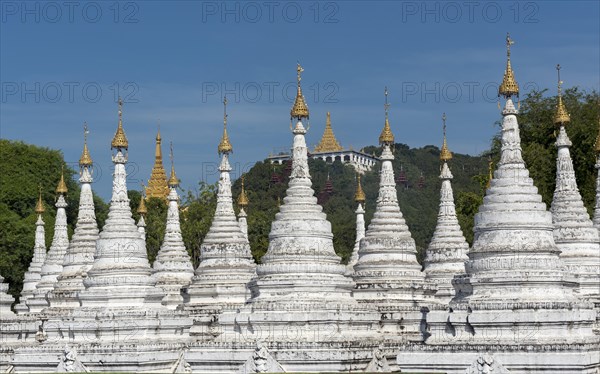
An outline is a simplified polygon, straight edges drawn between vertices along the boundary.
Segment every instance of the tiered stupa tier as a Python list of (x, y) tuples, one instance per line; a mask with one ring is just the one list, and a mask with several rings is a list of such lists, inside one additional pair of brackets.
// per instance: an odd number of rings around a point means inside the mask
[(171, 174), (168, 183), (170, 190), (168, 197), (167, 195), (168, 205), (166, 228), (163, 243), (153, 264), (156, 285), (164, 290), (166, 294), (162, 301), (162, 304), (172, 309), (183, 303), (183, 298), (181, 295), (181, 289), (189, 285), (194, 274), (194, 270), (188, 253), (184, 244), (181, 232), (179, 216), (179, 197), (177, 191), (179, 185), (179, 181), (176, 176), (173, 160), (172, 145), (171, 147)]
[(86, 289), (80, 293), (81, 306), (86, 307), (95, 307), (100, 308), (144, 306), (149, 307), (159, 305), (163, 295), (160, 289), (155, 288), (155, 282), (151, 276), (152, 270), (148, 261), (145, 244), (132, 217), (127, 191), (126, 178), (126, 170), (128, 143), (122, 124), (122, 102), (119, 101), (119, 118), (117, 130), (111, 144), (111, 149), (117, 150), (112, 159), (114, 164), (113, 187), (108, 217), (96, 243), (95, 259), (87, 277), (84, 281)]
[(159, 129), (156, 136), (155, 156), (155, 160), (150, 179), (149, 178), (146, 193), (147, 197), (154, 197), (164, 199), (169, 195), (170, 191), (167, 181), (166, 173), (163, 165), (162, 150), (161, 144), (162, 140)]
[(351, 276), (354, 274), (354, 266), (357, 263), (359, 256), (358, 254), (361, 240), (365, 235), (365, 221), (364, 216), (365, 212), (364, 208), (366, 197), (361, 184), (361, 175), (357, 173), (357, 186), (354, 198), (357, 205), (357, 209), (355, 210), (356, 218), (356, 230), (355, 244), (350, 258), (347, 266), (347, 270), (346, 275)]
[(189, 289), (189, 305), (196, 307), (205, 306), (217, 308), (244, 304), (250, 296), (248, 284), (255, 275), (255, 264), (251, 254), (249, 243), (236, 218), (233, 206), (233, 200), (231, 188), (229, 156), (233, 150), (227, 131), (226, 97), (224, 103), (224, 120), (223, 135), (218, 147), (218, 152), (221, 156), (221, 162), (219, 167), (220, 177), (218, 184), (217, 204), (214, 217), (211, 226), (200, 247), (200, 263), (196, 271)]
[(440, 177), (442, 183), (440, 191), (440, 201), (437, 225), (425, 256), (424, 269), (427, 281), (435, 285), (437, 289), (435, 296), (437, 300), (446, 305), (455, 294), (455, 290), (452, 284), (452, 280), (455, 275), (465, 274), (465, 263), (468, 259), (467, 254), (469, 247), (459, 225), (456, 212), (451, 183), (453, 176), (447, 162), (452, 159), (452, 154), (447, 146), (446, 133), (446, 115), (443, 114), (443, 142), (440, 154), (440, 159), (442, 163)]
[(49, 305), (47, 297), (49, 292), (52, 291), (59, 275), (62, 273), (62, 266), (67, 249), (69, 245), (67, 227), (67, 220), (65, 208), (68, 207), (64, 197), (68, 191), (64, 178), (64, 172), (62, 172), (61, 177), (56, 190), (58, 197), (55, 205), (57, 209), (54, 230), (53, 240), (41, 269), (40, 274), (41, 278), (37, 284), (33, 296), (26, 302), (30, 312), (36, 313), (40, 312)]
[[(579, 294), (589, 298), (600, 307), (600, 241), (598, 229), (594, 226), (584, 205), (578, 188), (570, 152), (572, 144), (567, 135), (566, 128), (570, 121), (570, 117), (563, 103), (561, 88), (562, 82), (559, 74), (558, 93), (558, 102), (554, 122), (558, 129), (556, 144), (558, 151), (557, 160), (556, 183), (551, 209), (554, 228), (554, 239), (558, 248), (561, 252), (560, 257), (566, 265), (569, 273), (579, 276)], [(560, 75), (560, 65), (557, 65), (557, 70)]]
[(84, 289), (83, 280), (87, 275), (87, 271), (91, 268), (94, 258), (99, 231), (97, 225), (91, 184), (93, 180), (92, 175), (92, 160), (87, 145), (87, 125), (84, 127), (84, 148), (79, 161), (81, 189), (77, 222), (74, 232), (64, 257), (62, 273), (58, 278), (53, 290), (49, 295), (50, 308), (72, 308), (79, 307), (78, 293)]
[[(521, 373), (539, 371), (558, 373), (588, 373), (598, 362), (598, 337), (594, 335), (592, 328), (595, 316), (592, 304), (577, 297), (575, 278), (569, 274), (560, 258), (553, 236), (552, 214), (547, 210), (523, 161), (517, 117), (518, 112), (511, 99), (519, 92), (509, 60), (499, 94), (507, 99), (502, 115), (501, 157), (482, 205), (475, 217), (474, 242), (470, 252), (465, 276), (455, 281), (460, 291), (451, 302), (449, 311), (433, 311), (428, 314), (425, 345), (402, 347), (396, 361), (403, 371), (428, 372), (433, 368), (453, 373), (516, 372)], [(512, 40), (507, 36), (508, 51)]]
[(36, 224), (35, 238), (33, 252), (33, 256), (28, 269), (24, 276), (22, 291), (20, 297), (19, 304), (15, 306), (15, 311), (20, 314), (28, 312), (29, 308), (26, 303), (33, 295), (37, 285), (41, 278), (41, 270), (46, 258), (46, 251), (44, 222), (41, 215), (45, 212), (45, 210), (42, 198), (41, 186), (40, 185), (39, 197), (35, 208), (35, 212), (38, 216)]
[(402, 305), (408, 307), (417, 306), (432, 292), (426, 290), (424, 275), (421, 271), (421, 265), (417, 262), (415, 241), (413, 239), (399, 207), (392, 163), (394, 157), (392, 150), (394, 143), (394, 137), (390, 127), (388, 116), (387, 87), (385, 93), (385, 122), (379, 141), (383, 147), (379, 191), (374, 215), (360, 244), (358, 261), (354, 267), (355, 272), (354, 277), (357, 287), (354, 296), (362, 302), (375, 304), (382, 307), (386, 307)]

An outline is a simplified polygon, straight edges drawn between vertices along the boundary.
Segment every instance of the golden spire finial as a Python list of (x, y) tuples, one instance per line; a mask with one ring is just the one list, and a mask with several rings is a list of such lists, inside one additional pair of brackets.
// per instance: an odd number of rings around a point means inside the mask
[(144, 184), (142, 183), (141, 182), (142, 192), (137, 212), (144, 217), (146, 213), (147, 215), (147, 208), (145, 204), (146, 194), (146, 188)]
[(174, 188), (178, 186), (179, 185), (179, 181), (176, 175), (174, 167), (173, 147), (173, 143), (171, 141), (170, 146), (170, 150), (171, 170), (170, 178), (168, 181), (168, 186)]
[(80, 158), (79, 163), (80, 167), (88, 167), (92, 165), (93, 164), (87, 145), (87, 136), (89, 132), (88, 129), (87, 122), (84, 122), (84, 145), (82, 154)]
[(226, 107), (228, 102), (226, 98), (226, 96), (224, 96), (223, 105), (224, 103), (223, 134), (222, 138), (218, 146), (218, 152), (219, 154), (223, 154), (232, 152), (233, 149), (231, 143), (230, 143), (227, 131), (227, 116)]
[(510, 49), (512, 44), (514, 44), (514, 42), (510, 37), (509, 33), (507, 33), (506, 41), (507, 53), (507, 60), (506, 69), (504, 75), (503, 80), (499, 87), (498, 96), (503, 96), (508, 99), (512, 96), (519, 96), (519, 89), (518, 84), (515, 79), (513, 70), (512, 70), (510, 57), (511, 53)]
[(241, 191), (239, 195), (237, 200), (237, 204), (242, 208), (244, 208), (248, 206), (249, 202), (247, 195), (245, 191), (245, 177), (243, 174), (241, 177)]
[(122, 111), (123, 101), (119, 96), (118, 103), (118, 127), (116, 132), (111, 143), (111, 149), (115, 148), (119, 149), (121, 148), (128, 149), (128, 141), (123, 128), (122, 121)]
[(332, 129), (331, 123), (330, 112), (327, 112), (325, 129), (322, 137), (319, 143), (314, 150), (316, 152), (331, 152), (342, 151), (343, 148), (336, 139)]
[(554, 117), (554, 121), (555, 125), (562, 126), (570, 122), (570, 117), (566, 109), (562, 100), (562, 86), (563, 82), (560, 78), (560, 68), (561, 70), (560, 64), (557, 64), (556, 69), (557, 70), (558, 82), (557, 88), (558, 92), (558, 102), (556, 112)]
[(391, 146), (394, 142), (394, 136), (391, 130), (389, 123), (388, 116), (388, 112), (390, 105), (388, 102), (388, 90), (386, 85), (384, 90), (385, 100), (384, 108), (385, 112), (385, 120), (384, 127), (379, 137), (379, 143), (382, 145), (389, 145)]
[(61, 169), (61, 177), (56, 189), (56, 193), (61, 194), (66, 194), (68, 191), (68, 189), (64, 179), (64, 164)]
[(36, 213), (41, 215), (42, 214), (45, 212), (45, 209), (42, 198), (42, 188), (40, 184), (38, 187), (39, 190), (39, 194), (37, 203), (35, 207), (35, 211)]
[(157, 129), (156, 142), (160, 143), (162, 139), (160, 133), (160, 119), (158, 119), (157, 122)]
[(304, 70), (298, 62), (297, 67), (297, 94), (292, 108), (290, 114), (292, 119), (296, 118), (300, 121), (302, 117), (303, 118), (309, 119), (309, 112), (308, 107), (305, 101), (301, 88), (301, 74)]
[(445, 113), (444, 112), (442, 117), (443, 125), (443, 142), (442, 147), (440, 153), (440, 160), (444, 162), (450, 161), (449, 160), (453, 157), (447, 145), (446, 132), (446, 120), (447, 118)]
[(361, 184), (361, 175), (357, 173), (357, 186), (354, 198), (357, 203), (362, 204), (366, 201), (366, 197)]
[(493, 179), (493, 170), (494, 164), (492, 160), (491, 156), (488, 156), (488, 180), (486, 184), (486, 189), (490, 188), (491, 184), (491, 180)]

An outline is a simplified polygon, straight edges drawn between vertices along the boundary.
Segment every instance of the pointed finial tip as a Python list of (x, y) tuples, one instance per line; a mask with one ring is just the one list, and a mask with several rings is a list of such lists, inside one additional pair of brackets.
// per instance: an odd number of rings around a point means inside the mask
[(89, 132), (87, 122), (84, 122), (84, 145), (83, 149), (82, 154), (79, 160), (79, 166), (82, 168), (91, 166), (93, 163), (92, 159), (90, 155), (89, 150), (87, 146), (87, 136)]
[(390, 104), (388, 102), (388, 90), (386, 85), (384, 90), (385, 100), (384, 106), (385, 114), (385, 118), (384, 127), (379, 137), (379, 143), (382, 145), (392, 145), (394, 142), (394, 136), (391, 130), (389, 123), (388, 116), (388, 112)]
[(297, 66), (297, 92), (295, 100), (292, 108), (290, 112), (291, 119), (297, 118), (299, 121), (303, 118), (309, 119), (309, 110), (303, 95), (301, 87), (301, 74), (304, 70), (298, 61)]
[(237, 204), (242, 208), (244, 208), (248, 206), (249, 202), (245, 189), (245, 176), (246, 175), (242, 174), (241, 179), (241, 191), (239, 195), (237, 200)]
[(128, 150), (128, 141), (123, 128), (122, 119), (122, 111), (123, 101), (119, 96), (118, 101), (118, 126), (115, 134), (111, 143), (111, 149), (120, 149), (122, 148)]
[(443, 142), (442, 147), (440, 151), (440, 160), (444, 162), (446, 162), (452, 159), (452, 154), (447, 145), (446, 132), (446, 122), (447, 118), (445, 113), (444, 112), (442, 117), (443, 125)]
[(231, 153), (233, 149), (231, 144), (229, 138), (227, 130), (227, 119), (228, 117), (226, 109), (228, 101), (227, 100), (226, 96), (224, 96), (223, 103), (224, 107), (223, 134), (220, 142), (218, 146), (218, 153), (220, 154)]
[(35, 212), (40, 215), (44, 213), (45, 211), (45, 209), (42, 198), (42, 187), (40, 184), (38, 187), (38, 200), (35, 207)]
[(61, 176), (58, 184), (56, 189), (56, 193), (61, 194), (66, 194), (68, 191), (67, 185), (66, 185), (64, 177), (64, 164), (61, 168)]
[(510, 33), (507, 33), (506, 42), (507, 54), (507, 58), (506, 67), (504, 75), (502, 82), (499, 87), (498, 96), (503, 96), (508, 99), (513, 96), (519, 96), (519, 88), (518, 84), (515, 79), (511, 64), (510, 56), (511, 50), (510, 52), (511, 46), (514, 42), (510, 37)]
[(357, 175), (357, 185), (355, 195), (354, 197), (356, 202), (360, 204), (364, 203), (366, 201), (366, 197), (364, 192), (362, 188), (361, 180), (361, 176), (358, 172)]
[(556, 112), (554, 116), (554, 124), (558, 126), (563, 126), (570, 122), (570, 116), (567, 111), (562, 99), (562, 85), (563, 83), (560, 78), (560, 72), (561, 68), (560, 64), (556, 64), (557, 76), (557, 92), (558, 100), (557, 105)]

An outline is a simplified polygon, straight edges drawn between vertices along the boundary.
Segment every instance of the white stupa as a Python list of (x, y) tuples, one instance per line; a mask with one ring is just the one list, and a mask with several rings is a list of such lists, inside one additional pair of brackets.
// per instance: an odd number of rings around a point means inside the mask
[(193, 309), (199, 307), (218, 308), (226, 308), (230, 305), (243, 305), (250, 297), (250, 290), (248, 284), (255, 275), (256, 266), (252, 257), (248, 240), (237, 221), (233, 207), (233, 200), (231, 188), (229, 156), (233, 149), (227, 131), (226, 97), (224, 103), (224, 122), (223, 135), (218, 147), (218, 152), (221, 156), (220, 171), (220, 178), (218, 184), (217, 205), (211, 226), (200, 247), (200, 262), (188, 291), (189, 295), (188, 306)]
[(42, 198), (41, 185), (40, 187), (39, 195), (35, 210), (35, 211), (38, 216), (36, 224), (35, 238), (33, 252), (33, 256), (28, 269), (24, 276), (23, 286), (18, 305), (15, 306), (15, 311), (20, 314), (29, 312), (29, 308), (26, 303), (33, 295), (37, 285), (41, 278), (41, 269), (46, 258), (46, 251), (44, 222), (42, 216), (45, 210)]
[(84, 148), (79, 161), (81, 189), (77, 222), (73, 236), (65, 254), (62, 266), (62, 272), (58, 277), (53, 291), (48, 294), (51, 309), (60, 308), (72, 308), (79, 307), (78, 293), (84, 289), (83, 281), (92, 265), (99, 233), (95, 215), (95, 210), (91, 185), (93, 181), (92, 174), (92, 167), (93, 163), (87, 145), (87, 125), (84, 125)]
[(353, 276), (354, 272), (354, 266), (358, 262), (359, 253), (358, 255), (361, 240), (365, 235), (365, 221), (364, 216), (365, 212), (364, 208), (366, 197), (361, 184), (361, 175), (357, 172), (357, 186), (354, 198), (357, 205), (357, 209), (355, 210), (356, 218), (356, 230), (355, 244), (350, 258), (347, 267), (346, 276)]
[(58, 196), (55, 206), (57, 207), (53, 240), (40, 272), (41, 278), (37, 284), (33, 296), (27, 300), (27, 305), (31, 313), (38, 313), (49, 306), (48, 297), (48, 293), (53, 290), (58, 277), (61, 273), (65, 254), (69, 245), (67, 227), (67, 220), (65, 208), (68, 207), (64, 197), (68, 191), (64, 178), (64, 169), (56, 190)]
[(166, 228), (163, 243), (153, 264), (154, 274), (158, 287), (162, 288), (166, 294), (162, 301), (162, 304), (174, 310), (178, 305), (183, 304), (183, 298), (181, 295), (181, 289), (189, 285), (194, 272), (190, 257), (185, 247), (182, 237), (179, 216), (179, 197), (177, 191), (179, 184), (175, 171), (173, 160), (173, 152), (171, 143), (171, 174), (168, 183), (170, 191), (169, 195), (167, 196), (168, 206)]
[(442, 148), (440, 152), (441, 172), (439, 177), (442, 181), (440, 192), (440, 202), (436, 228), (425, 255), (424, 268), (427, 281), (435, 285), (436, 289), (435, 298), (446, 306), (455, 293), (452, 281), (455, 275), (465, 274), (465, 263), (468, 259), (467, 254), (469, 247), (462, 232), (457, 218), (451, 183), (453, 176), (447, 162), (452, 159), (452, 154), (447, 146), (446, 133), (446, 116), (444, 112), (443, 119), (443, 125), (444, 131)]

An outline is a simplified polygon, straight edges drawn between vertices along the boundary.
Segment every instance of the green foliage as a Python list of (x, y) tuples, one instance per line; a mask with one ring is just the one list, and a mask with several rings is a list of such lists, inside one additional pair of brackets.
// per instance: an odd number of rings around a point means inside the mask
[[(33, 212), (38, 196), (38, 186), (41, 186), (42, 196), (46, 210), (43, 216), (45, 223), (46, 244), (48, 248), (51, 244), (54, 228), (55, 206), (55, 189), (59, 181), (62, 168), (64, 168), (65, 181), (69, 190), (67, 197), (68, 206), (66, 210), (70, 236), (72, 234), (77, 215), (80, 190), (79, 186), (72, 176), (77, 173), (65, 164), (62, 153), (58, 151), (26, 144), (22, 142), (0, 139), (0, 174), (4, 177), (0, 178), (0, 272), (10, 284), (9, 293), (17, 298), (22, 287), (22, 280), (32, 258), (35, 233), (35, 222), (38, 216)], [(107, 206), (99, 197), (94, 197), (99, 222), (103, 225), (107, 212)]]

